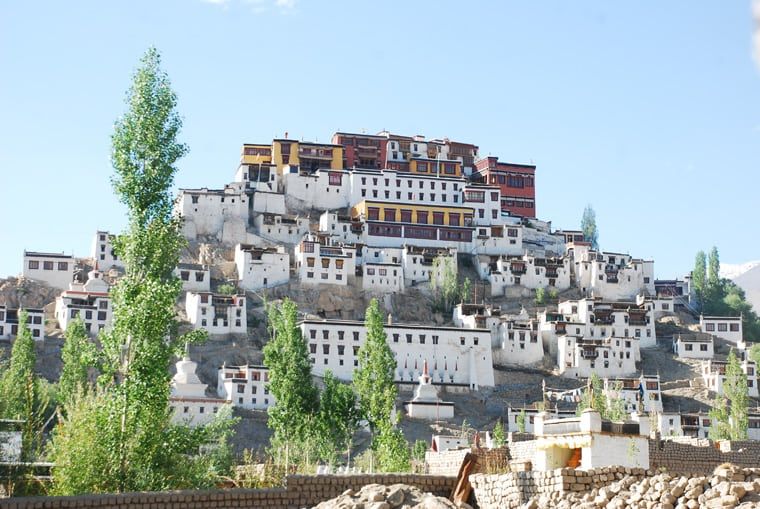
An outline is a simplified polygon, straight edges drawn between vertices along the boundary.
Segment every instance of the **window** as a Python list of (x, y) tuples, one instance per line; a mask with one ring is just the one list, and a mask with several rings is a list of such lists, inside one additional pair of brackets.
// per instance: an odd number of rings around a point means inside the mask
[(323, 354), (325, 355), (329, 355), (330, 347), (330, 345), (328, 344), (323, 344)]
[(321, 265), (323, 269), (328, 269), (330, 265), (330, 259), (328, 258), (322, 258), (321, 261)]
[(449, 213), (449, 225), (452, 226), (460, 226), (460, 214), (458, 213)]
[(715, 324), (711, 323), (707, 323), (706, 325), (705, 323), (705, 330), (710, 332), (715, 331)]
[(419, 338), (420, 344), (425, 344), (426, 336), (424, 334), (420, 334)]
[[(706, 352), (707, 350), (708, 352), (708, 345), (706, 344), (701, 344), (700, 347), (700, 351)], [(690, 346), (692, 345), (688, 345), (686, 346)]]
[(315, 343), (311, 343), (309, 346), (311, 355), (312, 354), (316, 354), (317, 346)]
[(53, 265), (54, 265), (52, 261), (43, 261), (43, 269), (46, 270), (53, 270)]
[(314, 257), (308, 257), (307, 260), (307, 267), (314, 267), (315, 259)]
[(412, 343), (412, 334), (406, 334), (406, 340), (408, 344)]
[(418, 209), (417, 214), (417, 223), (422, 224), (428, 224), (428, 212), (426, 211), (419, 211)]
[(737, 323), (731, 323), (730, 326), (730, 331), (733, 332), (739, 332), (739, 324)]
[(384, 219), (385, 221), (394, 222), (396, 219), (396, 213), (395, 209), (391, 208), (389, 209), (385, 209), (384, 212)]
[(310, 329), (309, 331), (311, 340), (316, 338), (316, 329)]
[(30, 260), (28, 263), (28, 268), (31, 269), (39, 269), (39, 261), (35, 260)]
[(67, 271), (68, 269), (68, 262), (58, 262), (58, 270), (61, 271)]
[(726, 332), (727, 330), (727, 324), (725, 323), (719, 323), (718, 326), (718, 331), (721, 332)]
[(338, 333), (338, 339), (340, 340), (344, 340), (344, 332), (343, 330), (339, 330)]
[(195, 276), (196, 282), (203, 282), (205, 277), (205, 276), (204, 272), (200, 271), (196, 271)]
[(105, 321), (106, 319), (107, 314), (106, 311), (99, 311), (97, 315), (97, 319), (100, 321)]
[(181, 271), (180, 274), (181, 280), (184, 281), (189, 281), (189, 271)]
[(460, 345), (465, 345), (465, 337), (460, 337)]
[(357, 331), (353, 331), (353, 339), (356, 341), (360, 340), (359, 339), (359, 332)]
[(238, 384), (237, 387), (237, 393), (241, 393), (241, 394), (245, 392), (245, 385), (243, 384)]
[(369, 207), (367, 213), (369, 221), (370, 220), (379, 220), (379, 208), (375, 207)]
[(322, 330), (322, 335), (324, 340), (327, 340), (329, 337), (329, 331), (327, 329), (323, 329), (325, 330)]

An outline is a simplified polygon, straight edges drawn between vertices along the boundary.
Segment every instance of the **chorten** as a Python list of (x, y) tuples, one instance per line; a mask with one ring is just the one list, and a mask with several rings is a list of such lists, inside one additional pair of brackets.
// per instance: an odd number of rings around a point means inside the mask
[(437, 388), (432, 384), (432, 380), (429, 374), (427, 360), (425, 360), (423, 366), (423, 371), (419, 378), (419, 384), (415, 392), (415, 396), (412, 400), (405, 403), (408, 417), (435, 420), (453, 418), (454, 414), (454, 403), (442, 401), (439, 397)]

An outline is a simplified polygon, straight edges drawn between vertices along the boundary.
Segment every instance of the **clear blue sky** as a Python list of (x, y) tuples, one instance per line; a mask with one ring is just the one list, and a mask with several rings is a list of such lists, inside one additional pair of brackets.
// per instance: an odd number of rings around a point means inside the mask
[(696, 250), (718, 245), (724, 263), (760, 259), (760, 232), (757, 196), (760, 184), (760, 74), (751, 56), (752, 19), (749, 0), (725, 2), (539, 2), (376, 2), (289, 0), (155, 0), (151, 1), (2, 2), (0, 10), (0, 276), (19, 274), (23, 249), (73, 252), (86, 257), (95, 229), (121, 230), (124, 212), (110, 191), (110, 138), (113, 122), (124, 110), (123, 97), (140, 56), (150, 44), (158, 47), (177, 94), (185, 125), (180, 138), (191, 146), (189, 155), (181, 161), (176, 185), (218, 187), (232, 180), (242, 142), (265, 142), (288, 131), (292, 137), (326, 141), (335, 130), (375, 132), (382, 129), (471, 142), (506, 161), (537, 163), (537, 212), (556, 227), (577, 228), (585, 204), (592, 203), (597, 213), (601, 248), (654, 259), (657, 278), (680, 276), (691, 267)]

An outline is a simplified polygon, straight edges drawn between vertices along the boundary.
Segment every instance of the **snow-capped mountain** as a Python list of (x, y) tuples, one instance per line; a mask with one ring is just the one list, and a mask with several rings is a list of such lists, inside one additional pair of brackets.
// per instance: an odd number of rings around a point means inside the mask
[(760, 312), (760, 260), (738, 264), (721, 264), (720, 275), (733, 281), (744, 290), (748, 301), (751, 303), (756, 312)]

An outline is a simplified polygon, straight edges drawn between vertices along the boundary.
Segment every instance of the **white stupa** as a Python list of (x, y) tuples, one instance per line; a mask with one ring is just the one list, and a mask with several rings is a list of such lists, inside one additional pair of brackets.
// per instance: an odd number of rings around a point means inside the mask
[(433, 420), (446, 419), (454, 418), (454, 403), (442, 401), (439, 397), (437, 388), (432, 384), (432, 380), (429, 374), (427, 360), (425, 359), (422, 373), (419, 377), (419, 383), (414, 398), (404, 404), (409, 417)]
[(196, 373), (197, 363), (190, 360), (189, 355), (186, 349), (185, 355), (176, 364), (176, 373), (172, 379), (171, 386), (170, 404), (174, 410), (173, 417), (173, 422), (183, 422), (192, 426), (206, 423), (212, 420), (214, 416), (221, 407), (226, 404), (226, 400), (219, 398), (206, 396), (207, 384), (203, 384)]
[(172, 379), (171, 386), (171, 395), (176, 397), (191, 398), (206, 398), (205, 392), (208, 385), (202, 383), (196, 373), (197, 363), (191, 361), (187, 352), (184, 357), (176, 363), (176, 373)]

